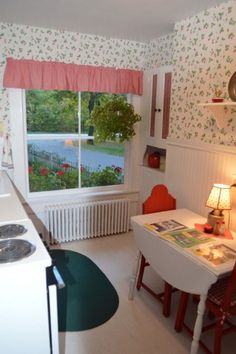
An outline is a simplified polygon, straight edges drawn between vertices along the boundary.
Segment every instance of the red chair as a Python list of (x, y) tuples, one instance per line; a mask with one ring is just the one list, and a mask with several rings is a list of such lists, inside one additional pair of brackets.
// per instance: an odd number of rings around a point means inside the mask
[[(236, 315), (236, 262), (230, 276), (223, 278), (219, 280), (210, 288), (206, 302), (206, 310), (208, 310), (210, 317), (214, 315), (215, 319), (214, 323), (209, 325), (203, 326), (202, 332), (206, 331), (212, 328), (215, 328), (214, 343), (213, 351), (210, 351), (206, 345), (201, 341), (199, 343), (202, 348), (209, 354), (221, 354), (221, 345), (222, 335), (230, 332), (231, 331), (236, 331), (236, 325), (231, 322), (230, 319), (231, 317)], [(178, 311), (176, 319), (175, 328), (177, 332), (181, 331), (183, 327), (187, 329), (188, 333), (193, 334), (193, 330), (188, 327), (184, 321), (186, 311), (188, 302), (189, 294), (182, 291), (181, 295)], [(224, 328), (226, 324), (227, 328)]]
[[(168, 193), (168, 189), (163, 185), (157, 185), (152, 188), (151, 194), (148, 198), (143, 204), (143, 214), (172, 210), (176, 209), (176, 200)], [(142, 287), (147, 291), (154, 297), (163, 304), (163, 313), (167, 318), (170, 313), (171, 299), (171, 295), (173, 290), (171, 285), (165, 282), (164, 292), (160, 293), (156, 293), (148, 286), (143, 282), (143, 278), (145, 267), (150, 265), (142, 254), (138, 278), (136, 286), (138, 290)]]

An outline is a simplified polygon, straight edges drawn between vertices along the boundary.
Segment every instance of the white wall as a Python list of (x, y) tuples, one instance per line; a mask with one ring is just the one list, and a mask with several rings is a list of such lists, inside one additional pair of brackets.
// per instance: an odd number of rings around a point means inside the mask
[[(177, 198), (177, 208), (187, 208), (200, 214), (206, 216), (212, 210), (205, 206), (208, 197), (213, 183), (233, 184), (233, 176), (236, 172), (236, 152), (234, 148), (225, 147), (203, 144), (188, 145), (176, 142), (168, 144), (168, 152), (166, 176), (166, 182), (170, 192)], [(232, 205), (232, 209), (230, 213), (230, 227), (236, 231), (236, 189), (231, 189)], [(230, 212), (224, 211), (227, 220)]]

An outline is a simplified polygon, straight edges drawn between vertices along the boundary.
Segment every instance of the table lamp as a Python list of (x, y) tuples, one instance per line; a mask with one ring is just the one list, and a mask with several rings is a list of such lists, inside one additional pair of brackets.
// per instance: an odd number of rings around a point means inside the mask
[(230, 210), (231, 208), (230, 191), (230, 187), (229, 185), (221, 184), (214, 184), (211, 191), (207, 201), (206, 204), (207, 207), (213, 208), (213, 210), (208, 214), (208, 218), (207, 223), (213, 226), (214, 228), (214, 226), (217, 221), (220, 222), (224, 221), (223, 209), (224, 210)]

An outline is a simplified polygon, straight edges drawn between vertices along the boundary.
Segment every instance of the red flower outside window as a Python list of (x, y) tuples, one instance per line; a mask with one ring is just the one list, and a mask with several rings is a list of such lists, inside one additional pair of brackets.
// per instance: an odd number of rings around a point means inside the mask
[(120, 173), (122, 172), (122, 168), (117, 166), (117, 167), (114, 168), (114, 171), (119, 174)]
[(47, 176), (49, 172), (48, 168), (44, 168), (46, 167), (40, 169), (40, 175), (43, 176)]
[(68, 163), (64, 163), (63, 162), (62, 167), (66, 169), (71, 167), (72, 166)]
[(61, 176), (65, 175), (65, 172), (61, 170), (57, 172), (57, 175), (61, 177)]

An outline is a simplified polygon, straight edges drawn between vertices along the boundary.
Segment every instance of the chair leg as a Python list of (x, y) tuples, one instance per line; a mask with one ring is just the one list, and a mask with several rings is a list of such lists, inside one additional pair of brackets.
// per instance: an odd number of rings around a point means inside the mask
[(215, 330), (214, 347), (214, 349), (213, 354), (221, 354), (221, 340), (223, 331), (224, 321), (222, 318), (218, 318), (216, 323)]
[(143, 277), (146, 261), (144, 256), (142, 254), (141, 259), (139, 273), (136, 287), (138, 291), (139, 290), (140, 290)]
[(181, 292), (181, 295), (179, 304), (176, 318), (175, 325), (175, 330), (178, 332), (182, 331), (187, 306), (189, 297), (189, 294), (185, 292)]
[(215, 317), (213, 313), (209, 310), (208, 309), (207, 315), (208, 319), (213, 320)]
[(169, 317), (170, 313), (171, 303), (172, 290), (172, 286), (169, 283), (165, 282), (164, 292), (163, 307), (163, 314), (165, 317)]

